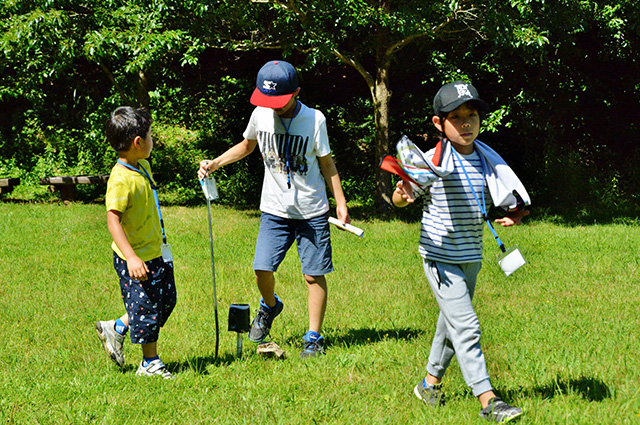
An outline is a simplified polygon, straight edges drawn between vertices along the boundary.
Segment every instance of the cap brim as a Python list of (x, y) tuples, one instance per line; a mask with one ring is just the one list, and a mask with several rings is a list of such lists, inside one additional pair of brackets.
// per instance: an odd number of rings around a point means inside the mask
[(486, 112), (489, 110), (489, 106), (486, 102), (481, 99), (477, 98), (473, 98), (471, 99), (459, 99), (445, 106), (440, 109), (441, 112), (449, 113), (457, 108), (461, 105), (468, 102), (472, 102), (476, 105), (476, 109), (480, 112)]
[(290, 100), (294, 94), (290, 94), (277, 96), (271, 96), (263, 94), (257, 87), (253, 93), (250, 99), (250, 103), (256, 106), (264, 107), (268, 108), (277, 109), (283, 108)]

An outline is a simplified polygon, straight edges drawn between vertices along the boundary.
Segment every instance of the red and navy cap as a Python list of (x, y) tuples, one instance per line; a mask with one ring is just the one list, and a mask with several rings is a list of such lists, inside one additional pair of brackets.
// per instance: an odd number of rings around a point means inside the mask
[(250, 99), (251, 104), (274, 109), (278, 109), (284, 107), (293, 96), (295, 92), (299, 88), (297, 74), (295, 69), (289, 62), (281, 61), (271, 61), (264, 65), (258, 73), (256, 81), (256, 87)]

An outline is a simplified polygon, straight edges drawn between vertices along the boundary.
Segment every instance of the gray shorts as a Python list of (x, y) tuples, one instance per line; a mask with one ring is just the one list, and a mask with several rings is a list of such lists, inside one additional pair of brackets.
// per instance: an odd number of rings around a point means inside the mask
[(259, 233), (257, 238), (253, 269), (263, 271), (275, 271), (284, 259), (287, 252), (296, 240), (302, 273), (311, 276), (323, 276), (333, 271), (332, 258), (328, 212), (320, 216), (309, 219), (294, 219), (284, 218), (262, 212)]

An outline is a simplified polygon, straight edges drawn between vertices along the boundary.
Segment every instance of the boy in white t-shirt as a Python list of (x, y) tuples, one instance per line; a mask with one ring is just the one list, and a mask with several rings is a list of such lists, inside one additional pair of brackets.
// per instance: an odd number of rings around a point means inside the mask
[(243, 136), (244, 140), (213, 160), (202, 160), (198, 174), (200, 178), (222, 166), (242, 159), (259, 146), (265, 168), (260, 207), (262, 213), (253, 266), (261, 296), (260, 307), (249, 334), (249, 340), (260, 343), (268, 336), (273, 320), (283, 309), (283, 303), (275, 293), (274, 273), (292, 245), (296, 240), (303, 274), (308, 290), (309, 329), (303, 338), (305, 345), (300, 357), (315, 357), (324, 352), (324, 339), (321, 334), (327, 299), (327, 285), (325, 275), (333, 270), (329, 226), (329, 204), (326, 191), (328, 185), (337, 204), (336, 211), (338, 220), (349, 224), (350, 219), (338, 172), (331, 156), (325, 117), (321, 112), (306, 106), (296, 99), (300, 89), (295, 68), (285, 61), (270, 61), (258, 71), (256, 86), (250, 100), (255, 107)]

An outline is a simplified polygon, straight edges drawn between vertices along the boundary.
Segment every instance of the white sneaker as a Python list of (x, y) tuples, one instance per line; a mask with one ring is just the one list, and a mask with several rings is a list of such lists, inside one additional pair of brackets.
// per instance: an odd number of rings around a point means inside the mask
[(146, 366), (147, 367), (143, 366), (144, 360), (140, 363), (138, 370), (136, 371), (136, 375), (141, 376), (161, 376), (165, 379), (169, 379), (173, 378), (172, 374), (167, 370), (165, 365), (160, 359), (156, 359), (152, 361)]
[(125, 339), (125, 336), (120, 334), (115, 331), (115, 320), (108, 321), (100, 321), (96, 322), (96, 330), (105, 351), (114, 362), (121, 368), (124, 366), (123, 343)]

